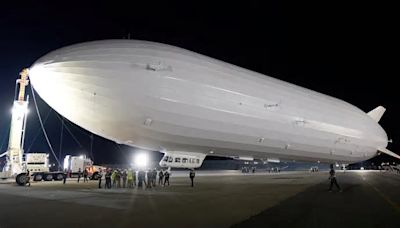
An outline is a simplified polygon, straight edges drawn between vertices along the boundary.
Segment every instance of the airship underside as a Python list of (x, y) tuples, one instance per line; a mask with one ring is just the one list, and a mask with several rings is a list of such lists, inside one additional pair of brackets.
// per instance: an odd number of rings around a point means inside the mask
[(36, 61), (30, 69), (30, 78), (33, 86), (40, 96), (56, 111), (74, 123), (93, 133), (120, 143), (146, 149), (168, 152), (178, 151), (238, 157), (269, 158), (329, 162), (343, 162), (347, 163), (365, 160), (376, 155), (378, 150), (386, 148), (388, 141), (386, 133), (378, 123), (383, 108), (379, 107), (368, 115), (353, 105), (332, 97), (192, 52), (180, 48), (153, 42), (129, 40), (107, 40), (84, 43), (70, 46), (53, 51)]

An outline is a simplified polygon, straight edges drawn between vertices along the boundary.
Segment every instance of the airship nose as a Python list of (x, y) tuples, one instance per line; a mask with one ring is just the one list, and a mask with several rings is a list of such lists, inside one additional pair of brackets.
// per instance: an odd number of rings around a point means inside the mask
[(29, 70), (29, 75), (30, 81), (36, 93), (51, 107), (60, 114), (71, 120), (78, 116), (84, 107), (85, 100), (82, 97), (79, 88), (85, 85), (84, 84), (74, 80), (74, 78), (65, 73), (62, 67), (52, 65), (54, 64), (37, 61)]
[(42, 63), (35, 63), (29, 70), (29, 77), (32, 85), (35, 90), (40, 96), (43, 99), (47, 102), (55, 100), (55, 97), (63, 94), (63, 86), (60, 82), (61, 78), (56, 75), (52, 74), (52, 70)]

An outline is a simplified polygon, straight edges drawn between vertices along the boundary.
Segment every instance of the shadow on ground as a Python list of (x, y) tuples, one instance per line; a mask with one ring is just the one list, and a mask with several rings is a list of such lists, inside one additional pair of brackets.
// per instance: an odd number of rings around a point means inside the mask
[(303, 227), (396, 227), (400, 227), (400, 215), (398, 205), (392, 203), (378, 188), (391, 187), (377, 184), (374, 178), (381, 178), (378, 176), (370, 175), (367, 177), (360, 175), (349, 175), (343, 174), (338, 177), (339, 182), (342, 186), (343, 192), (334, 191), (328, 193), (328, 183), (320, 184), (310, 187), (305, 191), (283, 201), (277, 205), (266, 210), (248, 219), (233, 226), (234, 227)]

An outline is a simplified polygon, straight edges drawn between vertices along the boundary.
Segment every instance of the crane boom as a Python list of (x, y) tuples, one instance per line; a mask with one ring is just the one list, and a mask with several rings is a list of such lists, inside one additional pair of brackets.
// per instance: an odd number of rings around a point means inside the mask
[(20, 78), (15, 82), (17, 87), (19, 83), (19, 92), (17, 100), (14, 101), (12, 111), (12, 115), (8, 147), (6, 154), (7, 160), (6, 166), (4, 167), (4, 171), (9, 173), (7, 175), (14, 176), (22, 172), (24, 168), (23, 167), (23, 144), (26, 122), (26, 118), (28, 110), (28, 101), (26, 97), (25, 87), (29, 84), (28, 75), (28, 69), (23, 69), (20, 73)]

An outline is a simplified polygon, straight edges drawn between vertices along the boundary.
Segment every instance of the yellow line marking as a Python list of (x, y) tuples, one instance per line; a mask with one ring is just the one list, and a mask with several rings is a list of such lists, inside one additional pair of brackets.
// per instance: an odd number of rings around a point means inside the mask
[[(372, 187), (385, 201), (389, 204), (399, 213), (400, 213), (400, 205), (399, 205), (394, 202), (388, 197), (377, 188), (367, 181), (365, 182)], [(364, 177), (363, 180), (365, 181)]]

